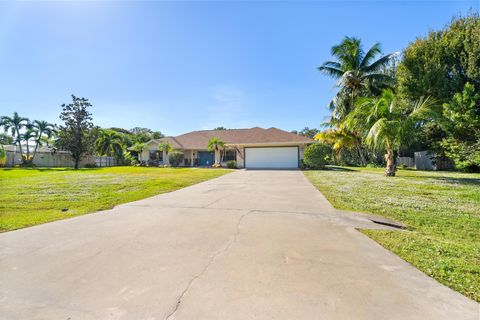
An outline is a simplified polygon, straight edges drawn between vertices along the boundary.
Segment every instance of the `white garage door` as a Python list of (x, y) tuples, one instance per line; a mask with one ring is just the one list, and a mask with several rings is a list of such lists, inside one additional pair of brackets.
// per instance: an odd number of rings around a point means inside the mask
[(298, 147), (263, 147), (261, 148), (245, 148), (245, 168), (298, 168)]

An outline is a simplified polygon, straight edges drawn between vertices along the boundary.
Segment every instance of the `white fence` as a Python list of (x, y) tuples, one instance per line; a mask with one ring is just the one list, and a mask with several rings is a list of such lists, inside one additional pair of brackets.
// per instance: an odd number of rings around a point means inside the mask
[[(69, 152), (65, 151), (59, 151), (54, 153), (46, 153), (48, 152), (37, 153), (33, 162), (35, 166), (40, 167), (74, 167), (74, 162)], [(94, 164), (98, 167), (107, 167), (120, 165), (115, 157), (99, 156), (87, 156), (81, 160), (80, 165), (82, 167), (86, 166), (84, 165)], [(6, 167), (12, 167), (16, 165), (21, 164), (21, 157), (19, 152), (7, 151), (7, 160)]]
[(415, 163), (414, 158), (410, 157), (397, 157), (396, 162), (397, 165), (406, 165), (408, 167), (414, 167), (415, 165)]

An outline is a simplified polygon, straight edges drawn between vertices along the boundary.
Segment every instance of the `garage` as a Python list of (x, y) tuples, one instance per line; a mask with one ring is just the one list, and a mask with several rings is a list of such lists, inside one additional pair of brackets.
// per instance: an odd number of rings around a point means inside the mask
[(299, 168), (299, 151), (298, 147), (245, 147), (245, 168), (255, 169), (284, 168)]

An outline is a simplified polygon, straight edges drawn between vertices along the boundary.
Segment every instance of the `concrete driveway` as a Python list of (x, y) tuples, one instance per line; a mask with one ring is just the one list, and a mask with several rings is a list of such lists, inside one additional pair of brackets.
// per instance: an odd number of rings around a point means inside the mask
[(479, 304), (441, 285), (357, 231), (353, 227), (381, 227), (364, 218), (337, 213), (325, 199), (306, 179), (300, 171), (238, 171), (222, 177), (174, 192), (119, 206), (111, 210), (6, 233), (0, 235), (0, 319), (180, 319), (191, 320), (214, 319), (286, 319), (290, 320), (323, 319), (464, 319), (479, 320)]

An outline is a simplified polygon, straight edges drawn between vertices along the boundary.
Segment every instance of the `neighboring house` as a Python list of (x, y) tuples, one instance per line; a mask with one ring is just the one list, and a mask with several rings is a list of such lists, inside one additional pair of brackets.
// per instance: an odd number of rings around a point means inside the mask
[[(258, 127), (247, 129), (207, 130), (192, 132), (173, 137), (166, 137), (147, 142), (141, 156), (142, 161), (155, 161), (161, 164), (168, 164), (167, 152), (158, 150), (161, 143), (169, 143), (175, 151), (180, 151), (185, 155), (183, 166), (210, 166), (216, 162), (224, 164), (230, 160), (235, 160), (239, 168), (298, 168), (306, 146), (315, 142), (312, 139), (275, 128), (265, 129)], [(215, 137), (221, 139), (225, 144), (225, 149), (217, 152), (208, 152), (207, 146), (210, 139)]]

